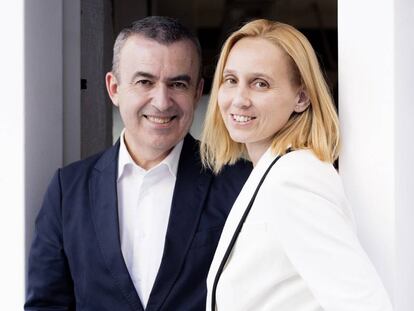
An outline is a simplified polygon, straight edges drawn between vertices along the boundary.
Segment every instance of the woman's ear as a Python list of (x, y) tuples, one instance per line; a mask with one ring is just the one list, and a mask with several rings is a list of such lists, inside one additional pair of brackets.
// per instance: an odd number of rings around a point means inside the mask
[(296, 97), (296, 101), (294, 109), (295, 112), (300, 113), (306, 110), (309, 105), (310, 105), (310, 101), (309, 96), (307, 92), (304, 88), (300, 88)]

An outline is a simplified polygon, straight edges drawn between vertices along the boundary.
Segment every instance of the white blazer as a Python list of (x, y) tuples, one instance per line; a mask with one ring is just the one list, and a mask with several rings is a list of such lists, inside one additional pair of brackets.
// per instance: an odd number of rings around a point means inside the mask
[[(258, 194), (221, 276), (217, 287), (216, 310), (225, 311), (391, 311), (392, 307), (386, 292), (372, 264), (357, 239), (352, 212), (345, 196), (339, 175), (331, 164), (320, 161), (310, 150), (292, 151), (281, 157), (268, 174)], [(206, 310), (211, 311), (211, 292), (216, 273), (235, 230), (262, 176), (275, 157), (269, 149), (260, 159), (235, 202), (224, 227), (209, 273), (207, 283), (208, 290)]]

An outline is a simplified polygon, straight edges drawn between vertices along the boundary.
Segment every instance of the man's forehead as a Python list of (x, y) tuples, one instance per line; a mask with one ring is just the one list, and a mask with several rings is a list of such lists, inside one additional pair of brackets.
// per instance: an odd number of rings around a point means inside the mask
[(162, 71), (169, 76), (184, 75), (188, 75), (192, 76), (197, 74), (199, 67), (199, 61), (196, 49), (191, 41), (187, 40), (182, 40), (169, 44), (162, 44), (152, 39), (139, 35), (132, 35), (126, 42), (121, 51), (120, 63), (121, 71), (129, 70), (146, 72), (156, 76), (158, 71)]
[(197, 49), (195, 45), (191, 40), (187, 39), (183, 39), (173, 42), (163, 42), (137, 34), (133, 34), (126, 41), (121, 51), (122, 52), (127, 46), (131, 48), (137, 48), (141, 51), (145, 49), (152, 50), (161, 50), (166, 51), (172, 53), (177, 53), (182, 54), (183, 57), (197, 56)]

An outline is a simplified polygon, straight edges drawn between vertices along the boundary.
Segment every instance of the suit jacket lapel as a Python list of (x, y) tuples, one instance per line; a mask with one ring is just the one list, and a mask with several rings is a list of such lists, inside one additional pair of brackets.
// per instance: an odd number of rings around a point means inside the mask
[(120, 243), (117, 204), (117, 173), (119, 141), (115, 146), (105, 152), (96, 165), (91, 177), (90, 183), (91, 209), (93, 221), (99, 245), (103, 255), (107, 267), (126, 300), (128, 301), (134, 310), (144, 310), (129, 274), (122, 255)]
[(160, 268), (147, 305), (147, 310), (160, 310), (161, 307), (171, 289), (179, 274), (193, 238), (196, 232), (199, 220), (208, 191), (209, 185), (212, 179), (212, 175), (208, 173), (200, 174), (202, 168), (198, 154), (198, 143), (188, 134), (184, 141), (183, 147), (180, 158), (170, 215), (167, 231), (163, 256)]

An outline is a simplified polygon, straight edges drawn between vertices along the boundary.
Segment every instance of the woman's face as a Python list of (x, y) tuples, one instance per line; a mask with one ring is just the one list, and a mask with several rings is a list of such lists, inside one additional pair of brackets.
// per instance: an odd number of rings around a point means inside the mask
[(222, 117), (232, 139), (237, 142), (245, 143), (250, 156), (255, 163), (254, 155), (261, 156), (271, 144), (273, 136), (286, 124), (290, 116), (295, 110), (295, 106), (298, 102), (299, 87), (292, 85), (291, 78), (292, 74), (288, 57), (279, 47), (265, 39), (257, 38), (243, 38), (236, 43), (230, 52), (224, 70), (222, 80), (218, 95), (218, 102)]

